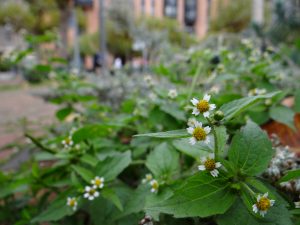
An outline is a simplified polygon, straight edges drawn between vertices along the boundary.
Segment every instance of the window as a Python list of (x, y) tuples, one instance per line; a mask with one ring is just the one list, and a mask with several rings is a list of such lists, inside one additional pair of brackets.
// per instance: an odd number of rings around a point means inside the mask
[(185, 24), (188, 26), (193, 26), (195, 24), (197, 16), (197, 4), (196, 0), (185, 0), (185, 15), (184, 13)]
[(177, 0), (165, 0), (164, 11), (165, 16), (172, 18), (176, 18), (177, 16)]

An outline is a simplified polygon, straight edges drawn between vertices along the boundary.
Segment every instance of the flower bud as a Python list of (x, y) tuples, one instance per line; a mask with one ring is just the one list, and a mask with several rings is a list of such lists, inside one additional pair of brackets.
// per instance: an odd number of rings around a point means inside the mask
[(224, 113), (221, 111), (219, 110), (215, 112), (214, 115), (214, 119), (217, 121), (219, 121), (223, 119), (224, 117)]

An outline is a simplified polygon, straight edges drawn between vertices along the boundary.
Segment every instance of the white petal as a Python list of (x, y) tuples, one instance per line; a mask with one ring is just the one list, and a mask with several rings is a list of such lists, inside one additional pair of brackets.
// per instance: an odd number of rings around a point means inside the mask
[(205, 140), (205, 143), (208, 144), (210, 143), (210, 138), (208, 136)]
[(197, 116), (198, 115), (200, 114), (199, 110), (197, 108), (193, 108), (193, 110), (192, 114)]
[(94, 194), (94, 197), (98, 197), (99, 196), (99, 192), (96, 191)]
[(205, 94), (203, 98), (203, 100), (209, 101), (211, 97), (210, 95), (206, 94)]
[(193, 127), (189, 127), (188, 126), (187, 131), (189, 134), (193, 134), (194, 128)]
[(218, 173), (220, 173), (215, 169), (210, 172), (213, 177), (218, 177)]
[(206, 170), (204, 165), (199, 165), (198, 168), (198, 170), (202, 171)]
[(87, 186), (85, 188), (86, 193), (87, 191), (88, 193), (91, 189), (91, 187)]
[(267, 212), (268, 211), (262, 211), (260, 210), (259, 212), (262, 217), (264, 217)]
[(105, 177), (101, 177), (100, 179), (102, 183), (103, 183), (105, 179), (103, 178)]
[(101, 182), (100, 188), (103, 188), (104, 186), (103, 182), (102, 184)]
[(195, 98), (194, 97), (191, 101), (191, 102), (193, 105), (197, 105), (199, 101)]
[(268, 196), (268, 192), (264, 194), (263, 197), (267, 198)]
[(90, 200), (94, 200), (94, 196), (89, 196), (88, 200), (89, 199)]
[(197, 141), (196, 140), (194, 137), (192, 137), (189, 139), (189, 142), (191, 145), (195, 145)]
[(202, 123), (198, 121), (195, 121), (195, 127), (201, 127), (202, 129)]
[(205, 130), (206, 134), (210, 133), (211, 129), (209, 126), (205, 126), (207, 127), (204, 127), (204, 132)]
[(252, 207), (253, 210), (256, 214), (258, 211), (258, 209), (255, 203)]
[(214, 159), (215, 157), (214, 153), (210, 153), (209, 156), (210, 159)]
[(151, 187), (151, 191), (152, 193), (156, 192), (156, 189), (152, 188)]
[(204, 164), (207, 159), (207, 157), (201, 157), (200, 159), (201, 163), (203, 163)]
[(204, 111), (203, 116), (207, 118), (208, 116), (209, 118), (209, 111), (206, 112), (205, 113)]
[(275, 200), (270, 200), (271, 207), (272, 206), (275, 204)]
[(62, 142), (63, 145), (66, 145), (66, 141), (64, 139)]
[(84, 198), (88, 198), (89, 196), (88, 192), (87, 194), (86, 192), (84, 195)]
[(257, 202), (259, 202), (262, 196), (259, 194), (257, 197)]
[(215, 167), (217, 168), (219, 168), (223, 165), (219, 162), (216, 162)]
[(214, 104), (210, 104), (209, 106), (209, 110), (214, 110), (216, 107), (216, 105)]
[(73, 145), (73, 141), (70, 141), (69, 145)]
[(91, 184), (95, 184), (95, 180), (91, 180)]

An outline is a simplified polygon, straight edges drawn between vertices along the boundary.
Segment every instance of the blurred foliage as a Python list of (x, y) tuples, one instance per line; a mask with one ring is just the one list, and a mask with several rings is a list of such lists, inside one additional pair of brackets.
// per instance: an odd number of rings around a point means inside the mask
[(219, 13), (217, 17), (211, 21), (210, 26), (210, 30), (213, 32), (225, 31), (228, 32), (239, 32), (246, 28), (249, 24), (251, 20), (251, 9), (252, 1), (250, 0), (246, 0), (242, 1), (234, 1), (225, 6), (224, 4), (220, 4), (219, 6), (218, 13)]
[(30, 30), (34, 27), (35, 22), (35, 18), (33, 14), (28, 7), (24, 4), (17, 3), (12, 1), (8, 1), (1, 3), (0, 12), (0, 25), (10, 24), (13, 25), (16, 30), (19, 30), (23, 28)]
[(159, 19), (160, 18), (147, 17), (149, 18), (145, 18), (142, 20), (138, 20), (138, 25), (142, 23), (145, 23), (146, 27), (148, 28), (150, 32), (155, 31), (163, 31), (167, 32), (168, 41), (172, 44), (183, 47), (189, 47), (192, 45), (197, 43), (196, 37), (183, 31), (176, 20), (167, 18)]

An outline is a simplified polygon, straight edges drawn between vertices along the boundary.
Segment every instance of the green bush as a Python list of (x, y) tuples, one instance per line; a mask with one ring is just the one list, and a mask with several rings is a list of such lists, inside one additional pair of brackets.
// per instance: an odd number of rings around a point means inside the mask
[(221, 5), (218, 10), (219, 14), (218, 15), (215, 19), (211, 21), (210, 26), (210, 30), (213, 32), (225, 31), (228, 32), (239, 32), (244, 29), (248, 26), (251, 20), (251, 12), (252, 6), (251, 8), (252, 1), (250, 0), (245, 0), (243, 1), (233, 1), (225, 7)]

